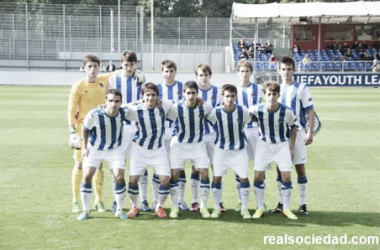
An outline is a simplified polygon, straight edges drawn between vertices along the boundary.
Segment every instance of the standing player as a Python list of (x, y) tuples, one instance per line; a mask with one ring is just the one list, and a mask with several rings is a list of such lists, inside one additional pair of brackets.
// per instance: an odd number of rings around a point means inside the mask
[[(307, 153), (306, 146), (311, 144), (313, 140), (314, 118), (314, 109), (312, 97), (307, 86), (293, 81), (293, 75), (295, 71), (295, 63), (293, 59), (289, 57), (284, 57), (279, 61), (278, 71), (282, 81), (281, 88), (281, 96), (279, 101), (283, 104), (291, 108), (297, 119), (297, 124), (298, 128), (295, 146), (295, 155), (293, 160), (296, 170), (298, 178), (297, 180), (299, 189), (300, 200), (298, 213), (302, 215), (307, 215), (308, 213), (306, 206), (307, 180), (305, 169), (305, 164), (307, 161)], [(279, 213), (283, 210), (283, 204), (280, 189), (281, 175), (278, 175), (277, 181), (279, 190), (280, 198), (278, 205), (272, 212)], [(308, 115), (310, 125), (306, 134), (305, 130), (306, 120), (305, 115)]]
[[(95, 108), (99, 105), (104, 103), (105, 98), (108, 88), (108, 80), (112, 73), (103, 75), (98, 75), (100, 65), (100, 61), (98, 57), (94, 55), (86, 55), (83, 60), (83, 67), (86, 74), (85, 78), (73, 84), (70, 92), (68, 104), (68, 122), (70, 134), (70, 145), (74, 150), (75, 148), (73, 157), (75, 161), (74, 167), (72, 173), (72, 183), (73, 203), (72, 212), (81, 212), (79, 201), (80, 199), (80, 187), (83, 176), (82, 165), (82, 155), (80, 137), (77, 131), (82, 132), (82, 124), (85, 116), (91, 109)], [(104, 177), (104, 173), (100, 167), (96, 172), (93, 178), (95, 194), (95, 208), (100, 212), (106, 212), (102, 199), (102, 190)]]
[(209, 164), (210, 162), (206, 150), (206, 145), (204, 140), (205, 116), (209, 114), (212, 109), (212, 106), (206, 102), (201, 107), (197, 106), (198, 86), (195, 81), (189, 81), (185, 83), (183, 93), (184, 99), (174, 104), (173, 105), (169, 113), (169, 117), (175, 119), (174, 127), (174, 131), (169, 156), (172, 175), (170, 182), (171, 186), (171, 194), (173, 205), (169, 216), (172, 218), (177, 218), (179, 211), (178, 194), (179, 192), (178, 181), (180, 177), (180, 170), (184, 165), (186, 160), (191, 160), (197, 170), (199, 168), (201, 175), (201, 183), (200, 187), (201, 191), (201, 205), (200, 212), (203, 218), (209, 218), (210, 214), (207, 207), (210, 185), (208, 171)]
[(83, 210), (76, 220), (85, 220), (89, 218), (90, 205), (92, 189), (92, 185), (91, 180), (96, 171), (101, 165), (103, 160), (107, 161), (116, 181), (114, 192), (116, 198), (117, 208), (115, 216), (121, 219), (128, 219), (127, 214), (122, 211), (123, 206), (126, 194), (126, 186), (124, 178), (125, 161), (121, 145), (122, 143), (122, 133), (123, 121), (125, 121), (126, 113), (125, 109), (120, 108), (122, 97), (121, 93), (116, 90), (108, 90), (105, 100), (105, 108), (97, 108), (90, 111), (86, 116), (83, 123), (83, 162), (84, 176), (81, 188), (81, 198), (83, 206)]
[[(252, 106), (260, 103), (263, 95), (262, 91), (258, 85), (250, 82), (250, 78), (252, 74), (253, 69), (251, 63), (247, 60), (240, 60), (237, 65), (236, 69), (239, 80), (237, 87), (237, 104), (245, 106), (248, 110)], [(245, 125), (244, 132), (247, 139), (247, 150), (250, 162), (252, 160), (253, 162), (256, 148), (256, 143), (258, 139), (259, 135), (259, 131), (257, 122), (251, 122)], [(241, 210), (240, 191), (239, 190), (241, 185), (239, 176), (236, 174), (236, 187), (239, 199), (239, 203), (235, 210), (239, 211)]]
[(211, 123), (216, 124), (217, 128), (217, 138), (213, 162), (214, 179), (212, 184), (212, 188), (214, 201), (214, 209), (211, 215), (211, 218), (218, 218), (220, 215), (221, 183), (222, 176), (226, 173), (228, 168), (232, 168), (232, 170), (239, 175), (241, 184), (240, 191), (242, 207), (241, 210), (241, 214), (244, 219), (248, 219), (251, 218), (248, 209), (248, 203), (250, 191), (250, 184), (248, 178), (248, 155), (245, 147), (246, 141), (243, 129), (245, 125), (251, 121), (251, 118), (247, 109), (243, 106), (235, 104), (237, 94), (237, 90), (235, 86), (226, 83), (222, 88), (222, 95), (223, 105), (217, 107), (209, 114), (207, 118)]
[[(265, 188), (264, 177), (265, 171), (271, 169), (270, 164), (273, 162), (277, 163), (282, 178), (281, 191), (283, 199), (283, 213), (287, 218), (296, 220), (298, 218), (289, 210), (291, 199), (292, 188), (291, 175), (291, 161), (294, 156), (294, 148), (297, 131), (296, 126), (296, 119), (291, 109), (284, 105), (279, 103), (278, 99), (280, 95), (280, 85), (276, 82), (264, 82), (263, 89), (266, 102), (249, 108), (249, 112), (253, 114), (254, 118), (259, 124), (261, 140), (258, 140), (256, 150), (254, 161), (255, 163), (254, 167), (255, 171), (254, 189), (256, 201), (258, 207), (252, 218), (256, 219), (261, 218), (264, 214), (264, 200)], [(290, 135), (290, 144), (289, 141), (289, 133)], [(290, 126), (291, 131), (288, 130)]]
[[(141, 86), (145, 79), (145, 78), (141, 71), (137, 69), (137, 58), (136, 54), (132, 51), (124, 51), (121, 57), (121, 65), (122, 69), (121, 72), (113, 76), (109, 80), (109, 89), (116, 89), (123, 94), (123, 104), (134, 102), (141, 99)], [(130, 150), (131, 152), (132, 142), (133, 138), (137, 130), (136, 125), (129, 122), (127, 122), (124, 127), (123, 144), (125, 158), (129, 158)], [(147, 188), (148, 172), (145, 172), (143, 176), (140, 177), (139, 183), (141, 198), (141, 209), (144, 211), (150, 211), (149, 205), (147, 201)], [(114, 210), (116, 204), (114, 200), (112, 211)]]
[[(157, 84), (159, 91), (159, 99), (164, 100), (169, 100), (178, 101), (182, 99), (183, 93), (183, 83), (176, 80), (175, 81), (175, 77), (177, 72), (177, 67), (174, 61), (168, 60), (164, 60), (161, 64), (161, 72), (164, 79), (164, 83), (159, 83)], [(179, 194), (178, 205), (181, 210), (189, 210), (184, 200), (185, 192), (186, 177), (184, 169), (183, 170), (184, 166), (181, 166), (179, 181)], [(166, 120), (165, 129), (165, 139), (164, 141), (165, 147), (169, 155), (170, 149), (170, 144), (174, 128), (172, 122)], [(159, 180), (157, 176), (153, 175), (152, 183), (153, 185), (153, 208), (157, 204), (158, 198), (158, 194)]]
[[(211, 84), (210, 81), (212, 75), (212, 71), (209, 65), (201, 63), (196, 66), (195, 70), (195, 74), (197, 79), (199, 90), (198, 96), (202, 98), (205, 101), (212, 105), (214, 109), (221, 101), (221, 92), (219, 88)], [(209, 158), (211, 163), (213, 162), (214, 151), (216, 136), (215, 128), (206, 122), (204, 130), (204, 139), (206, 146), (207, 154)], [(200, 178), (199, 173), (194, 167), (192, 168), (191, 183), (192, 195), (193, 201), (191, 205), (190, 211), (197, 211), (199, 208), (198, 199)], [(223, 206), (223, 202), (220, 202), (220, 208), (221, 212), (225, 212), (226, 208)]]
[(147, 166), (152, 166), (160, 181), (158, 203), (154, 209), (158, 217), (162, 218), (167, 216), (162, 207), (170, 191), (170, 185), (169, 181), (170, 173), (170, 168), (168, 162), (167, 153), (163, 143), (165, 132), (165, 122), (167, 114), (172, 105), (172, 102), (163, 100), (162, 106), (158, 107), (157, 102), (159, 91), (157, 85), (153, 83), (145, 83), (142, 87), (143, 102), (137, 105), (131, 106), (128, 113), (127, 119), (132, 121), (137, 121), (139, 129), (133, 141), (130, 160), (130, 180), (128, 192), (132, 203), (132, 207), (128, 213), (128, 217), (132, 218), (138, 215), (140, 210), (138, 206), (138, 199), (139, 191), (138, 182), (140, 177), (146, 170)]

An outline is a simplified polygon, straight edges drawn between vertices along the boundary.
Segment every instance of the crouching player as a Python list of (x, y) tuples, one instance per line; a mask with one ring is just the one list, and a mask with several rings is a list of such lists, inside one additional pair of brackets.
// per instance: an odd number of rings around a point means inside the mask
[[(292, 187), (291, 176), (291, 172), (292, 160), (294, 156), (294, 148), (297, 131), (296, 124), (296, 119), (293, 114), (292, 110), (284, 105), (279, 103), (278, 100), (280, 93), (280, 85), (276, 82), (269, 81), (263, 84), (263, 90), (265, 98), (265, 103), (253, 106), (248, 110), (254, 115), (253, 120), (259, 122), (260, 135), (261, 139), (257, 143), (254, 163), (255, 174), (254, 185), (254, 191), (258, 208), (252, 217), (255, 219), (261, 218), (264, 213), (264, 200), (265, 188), (264, 177), (265, 171), (271, 169), (271, 163), (275, 162), (280, 170), (282, 181), (281, 191), (283, 199), (283, 215), (290, 219), (296, 220), (298, 218), (293, 214), (289, 208), (291, 200)], [(290, 138), (290, 147), (288, 141)]]
[(123, 206), (126, 194), (126, 186), (124, 178), (124, 171), (125, 167), (123, 151), (121, 146), (123, 123), (126, 119), (127, 110), (120, 107), (122, 100), (122, 94), (116, 90), (109, 90), (106, 96), (105, 107), (91, 110), (86, 116), (83, 123), (83, 162), (84, 174), (81, 186), (81, 197), (83, 208), (82, 213), (78, 216), (77, 220), (85, 220), (89, 218), (90, 205), (92, 190), (92, 178), (96, 171), (100, 166), (103, 160), (107, 161), (113, 173), (116, 182), (114, 194), (116, 198), (117, 208), (115, 216), (121, 219), (127, 219), (127, 214), (122, 211)]
[(207, 117), (209, 121), (217, 126), (217, 137), (214, 155), (213, 163), (214, 179), (212, 185), (212, 189), (214, 201), (214, 209), (211, 215), (211, 218), (218, 218), (220, 215), (220, 202), (222, 193), (221, 186), (221, 181), (222, 177), (226, 172), (228, 168), (230, 168), (237, 173), (240, 178), (241, 185), (240, 190), (242, 207), (241, 208), (241, 214), (244, 219), (248, 219), (251, 218), (248, 209), (248, 203), (250, 191), (250, 186), (248, 178), (248, 157), (246, 147), (246, 139), (243, 131), (245, 124), (250, 122), (251, 118), (247, 109), (243, 106), (235, 104), (235, 102), (237, 95), (237, 90), (235, 86), (226, 83), (222, 88), (222, 98), (223, 104), (215, 108)]
[(197, 106), (198, 86), (195, 81), (189, 81), (185, 83), (183, 93), (184, 99), (174, 104), (169, 113), (169, 118), (175, 120), (173, 136), (169, 155), (172, 177), (170, 182), (171, 188), (171, 194), (173, 205), (169, 216), (172, 218), (177, 218), (179, 211), (179, 204), (178, 199), (179, 187), (178, 183), (180, 176), (180, 170), (184, 165), (186, 160), (190, 160), (195, 167), (195, 168), (200, 170), (201, 178), (201, 182), (200, 186), (201, 192), (201, 205), (200, 212), (203, 218), (209, 218), (210, 214), (207, 207), (210, 185), (208, 173), (208, 169), (210, 162), (207, 154), (206, 145), (204, 139), (204, 129), (205, 117), (211, 112), (212, 108), (211, 104), (205, 103), (201, 106)]
[(139, 184), (138, 186), (139, 177), (144, 174), (148, 166), (152, 166), (160, 181), (158, 203), (154, 209), (158, 217), (162, 218), (168, 216), (162, 207), (166, 199), (170, 192), (170, 183), (169, 185), (170, 169), (167, 157), (167, 153), (163, 143), (165, 132), (165, 123), (167, 115), (172, 105), (172, 101), (162, 100), (162, 106), (157, 106), (157, 102), (159, 90), (156, 84), (149, 82), (142, 85), (142, 90), (143, 102), (137, 105), (130, 106), (127, 119), (138, 123), (139, 129), (134, 138), (130, 155), (131, 155), (129, 164), (130, 170), (130, 180), (128, 192), (132, 205), (132, 207), (128, 213), (128, 217), (132, 218), (138, 215), (140, 210), (138, 206)]

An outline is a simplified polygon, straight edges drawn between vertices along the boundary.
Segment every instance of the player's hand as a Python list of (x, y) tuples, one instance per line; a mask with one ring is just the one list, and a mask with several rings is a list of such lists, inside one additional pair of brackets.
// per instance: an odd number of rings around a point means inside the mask
[(72, 132), (70, 134), (69, 144), (72, 149), (77, 149), (77, 150), (81, 148), (81, 138), (77, 133), (76, 131)]
[(309, 145), (312, 144), (313, 140), (313, 133), (310, 133), (308, 132), (305, 137), (304, 140), (305, 145)]
[(134, 73), (133, 74), (133, 78), (137, 80), (137, 85), (140, 86), (146, 81), (144, 73), (140, 70), (139, 69), (135, 69)]
[(203, 98), (199, 97), (196, 98), (198, 106), (201, 107), (203, 106), (204, 102)]

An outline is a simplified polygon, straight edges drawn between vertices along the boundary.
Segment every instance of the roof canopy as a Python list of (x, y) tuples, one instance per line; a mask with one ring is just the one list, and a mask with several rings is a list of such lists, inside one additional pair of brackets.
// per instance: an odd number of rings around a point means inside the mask
[(307, 18), (307, 22), (319, 23), (319, 18), (321, 18), (321, 23), (380, 23), (380, 1), (372, 2), (366, 2), (360, 1), (358, 2), (329, 3), (321, 2), (299, 3), (290, 3), (250, 4), (233, 3), (231, 19), (235, 23), (255, 23), (255, 19), (257, 18), (258, 23), (265, 23), (269, 22), (278, 23), (301, 23), (300, 18), (303, 17), (305, 22)]

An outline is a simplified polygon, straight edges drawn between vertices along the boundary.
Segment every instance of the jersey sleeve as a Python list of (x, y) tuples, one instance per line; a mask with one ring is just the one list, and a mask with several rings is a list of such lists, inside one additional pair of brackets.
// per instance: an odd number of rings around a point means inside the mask
[(136, 121), (138, 120), (137, 115), (137, 105), (132, 104), (134, 103), (130, 103), (128, 104), (124, 104), (123, 109), (124, 107), (128, 108), (128, 112), (126, 112), (126, 114), (125, 119), (129, 121)]
[(178, 104), (173, 104), (171, 108), (169, 110), (166, 117), (167, 119), (173, 122), (175, 121), (178, 115), (178, 108), (177, 110)]
[(116, 89), (115, 78), (116, 80), (116, 75), (112, 75), (108, 80), (108, 90), (112, 89)]
[(258, 115), (258, 105), (255, 105), (251, 106), (248, 110), (248, 112), (252, 115), (257, 117)]
[(243, 107), (243, 119), (245, 123), (247, 123), (251, 122), (251, 116), (248, 110), (244, 105)]
[(87, 131), (90, 131), (95, 125), (94, 123), (93, 112), (90, 111), (85, 117), (83, 123), (83, 129)]
[(306, 112), (314, 108), (313, 105), (313, 100), (308, 87), (306, 85), (304, 89), (303, 88), (302, 100), (301, 98), (302, 105), (304, 108), (304, 109)]
[(295, 116), (290, 108), (285, 108), (287, 109), (286, 111), (286, 115), (285, 119), (287, 124), (291, 127), (297, 126), (296, 125), (297, 120), (296, 116)]
[(205, 115), (208, 115), (213, 109), (213, 107), (208, 102), (204, 102), (203, 107), (204, 107)]
[(206, 116), (206, 120), (212, 124), (215, 125), (217, 121), (217, 119), (215, 109), (214, 109), (207, 115)]
[(80, 82), (76, 82), (71, 88), (69, 96), (68, 105), (68, 124), (69, 126), (74, 125), (78, 122), (77, 121), (75, 117), (76, 112), (79, 110), (80, 92)]

